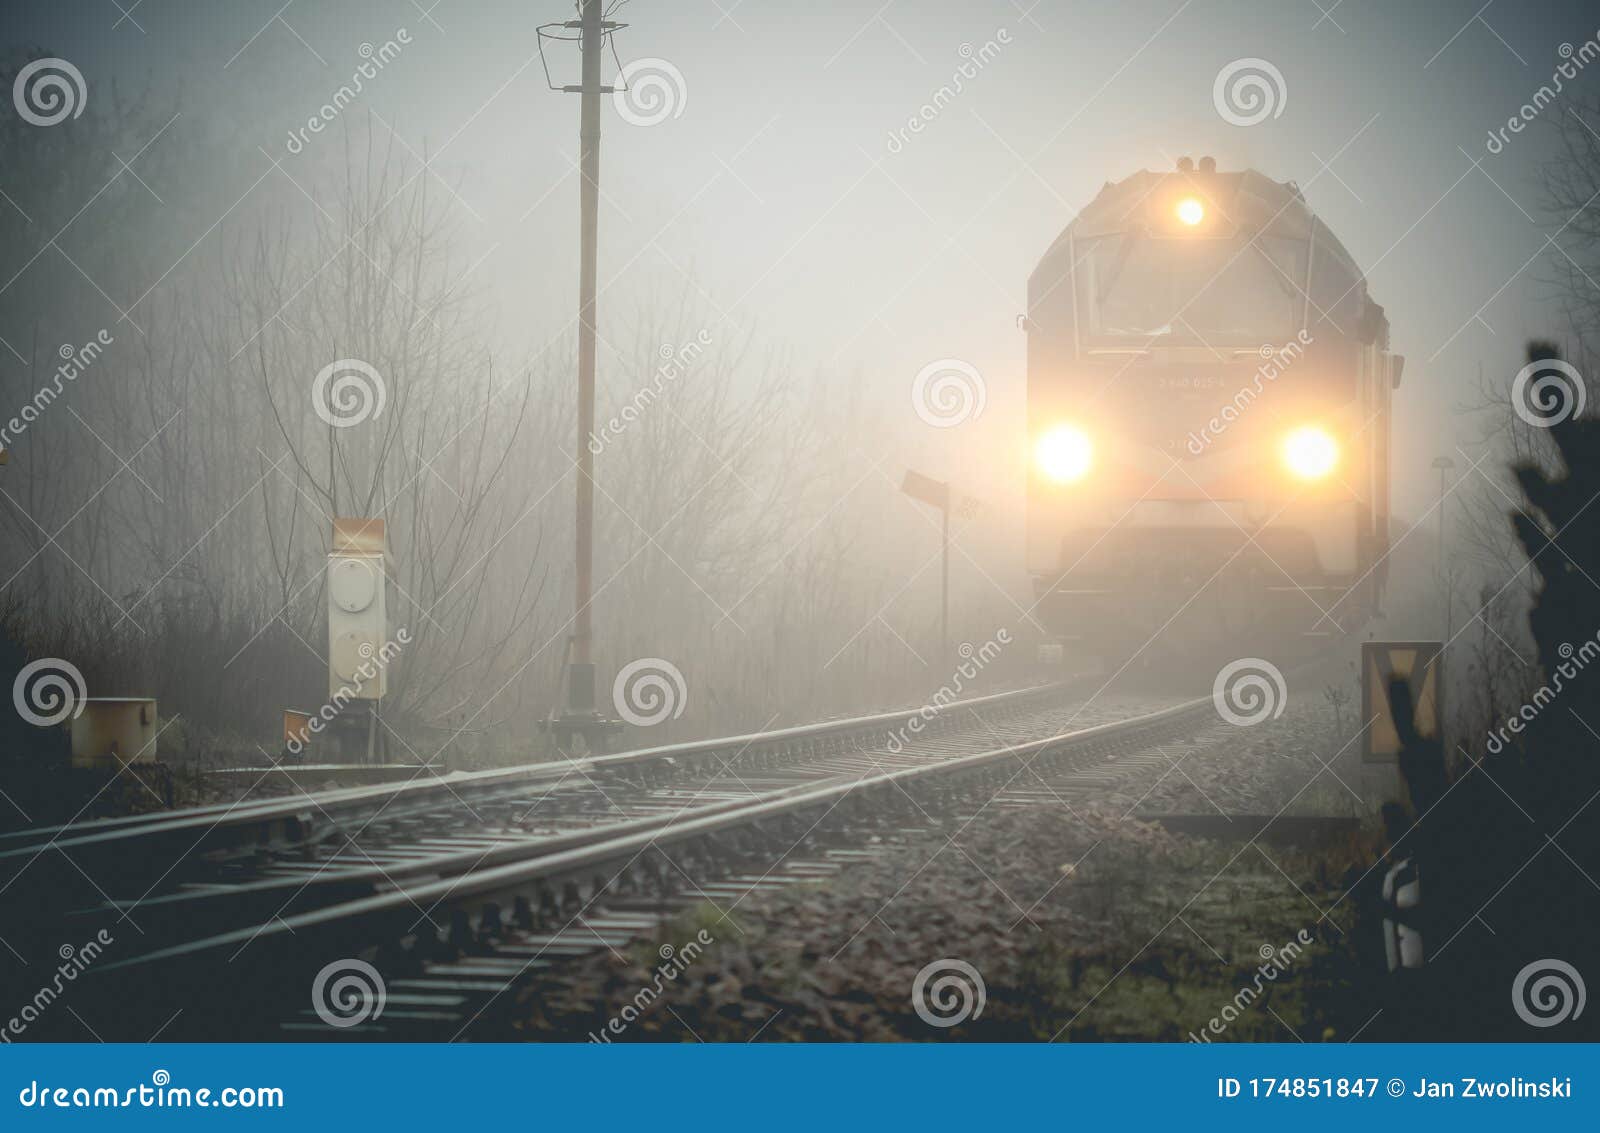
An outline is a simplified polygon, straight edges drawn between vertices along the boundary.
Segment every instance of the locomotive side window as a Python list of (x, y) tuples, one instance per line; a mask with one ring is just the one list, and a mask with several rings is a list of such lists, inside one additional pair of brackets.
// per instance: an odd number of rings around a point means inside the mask
[(1360, 338), (1362, 328), (1362, 315), (1366, 301), (1365, 289), (1355, 268), (1342, 260), (1327, 243), (1319, 242), (1313, 262), (1311, 292), (1312, 306), (1309, 317), (1314, 325), (1332, 323), (1327, 332), (1351, 339)]

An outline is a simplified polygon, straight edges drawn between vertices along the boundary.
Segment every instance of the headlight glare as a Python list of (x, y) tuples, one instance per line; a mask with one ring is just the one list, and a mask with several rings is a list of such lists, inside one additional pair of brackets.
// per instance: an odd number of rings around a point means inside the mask
[(1036, 467), (1045, 478), (1055, 483), (1066, 484), (1077, 482), (1087, 476), (1093, 461), (1093, 446), (1088, 434), (1076, 426), (1064, 424), (1052, 427), (1042, 434), (1035, 443), (1034, 456)]
[(1338, 464), (1339, 446), (1332, 434), (1317, 425), (1301, 426), (1287, 434), (1283, 441), (1281, 455), (1286, 469), (1299, 480), (1313, 481), (1324, 479), (1332, 473)]

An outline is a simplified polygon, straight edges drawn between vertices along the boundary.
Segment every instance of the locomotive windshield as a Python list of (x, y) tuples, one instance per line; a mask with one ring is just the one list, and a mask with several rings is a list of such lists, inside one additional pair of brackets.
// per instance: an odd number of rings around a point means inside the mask
[(1078, 286), (1091, 340), (1157, 340), (1252, 345), (1291, 337), (1301, 325), (1306, 254), (1304, 241), (1258, 235), (1253, 239), (1172, 239), (1140, 233), (1125, 233), (1092, 239), (1089, 249), (1078, 251)]

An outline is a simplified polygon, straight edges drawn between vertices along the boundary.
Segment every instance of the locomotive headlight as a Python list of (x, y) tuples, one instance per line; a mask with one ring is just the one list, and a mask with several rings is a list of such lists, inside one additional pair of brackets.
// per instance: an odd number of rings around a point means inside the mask
[(1093, 446), (1088, 436), (1083, 430), (1071, 425), (1058, 425), (1044, 432), (1036, 442), (1034, 452), (1035, 463), (1041, 474), (1050, 481), (1060, 484), (1074, 483), (1082, 479), (1088, 472), (1092, 464)]
[(1184, 225), (1192, 227), (1199, 225), (1205, 218), (1205, 208), (1199, 199), (1192, 197), (1188, 197), (1181, 200), (1176, 207), (1175, 214)]
[(1332, 434), (1319, 426), (1303, 426), (1292, 431), (1284, 439), (1281, 452), (1284, 465), (1291, 474), (1300, 479), (1311, 481), (1323, 479), (1332, 473), (1338, 462), (1339, 454), (1338, 444)]

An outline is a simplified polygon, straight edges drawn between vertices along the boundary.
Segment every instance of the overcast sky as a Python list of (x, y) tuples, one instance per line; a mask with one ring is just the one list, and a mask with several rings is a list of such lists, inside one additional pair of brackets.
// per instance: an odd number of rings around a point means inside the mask
[[(1024, 339), (1016, 327), (1028, 273), (1051, 240), (1103, 182), (1189, 154), (1295, 181), (1364, 268), (1409, 364), (1397, 425), (1401, 510), (1417, 510), (1434, 483), (1426, 465), (1471, 428), (1447, 417), (1480, 367), (1510, 379), (1526, 336), (1559, 328), (1536, 280), (1547, 234), (1534, 179), (1548, 138), (1523, 132), (1493, 155), (1486, 139), (1553, 74), (1561, 53), (1595, 38), (1600, 12), (1589, 3), (1445, 2), (1135, 0), (1115, 3), (1007, 0), (810, 0), (628, 0), (618, 9), (620, 61), (665, 60), (673, 112), (654, 126), (633, 125), (605, 107), (601, 273), (603, 321), (688, 290), (711, 317), (787, 349), (801, 375), (824, 367), (855, 374), (892, 405), (926, 361), (955, 356), (978, 366), (989, 386), (988, 441), (1015, 435), (1022, 407)], [(371, 114), (407, 148), (433, 155), (440, 193), (452, 192), (458, 262), (471, 265), (505, 349), (526, 355), (568, 335), (575, 303), (578, 97), (548, 90), (534, 27), (573, 14), (565, 0), (237, 0), (78, 0), (7, 6), (8, 43), (36, 45), (75, 63), (94, 97), (150, 85), (172, 99), (188, 125), (236, 146), (238, 162), (192, 173), (225, 181), (230, 194), (286, 190), (288, 176), (311, 186), (343, 157), (333, 134), (312, 135), (297, 154), (287, 140), (362, 64), (361, 45), (410, 38), (344, 114)], [(1281, 76), (1275, 115), (1249, 127), (1226, 122), (1212, 101), (1217, 72), (1239, 58), (1265, 59)], [(965, 61), (964, 44), (987, 62), (920, 132), (890, 141)], [(949, 431), (925, 430), (918, 458), (940, 472), (960, 465), (962, 451)], [(575, 47), (554, 43), (546, 52), (555, 82), (576, 82)], [(200, 239), (217, 217), (174, 217)], [(1600, 90), (1598, 65), (1573, 85)]]

